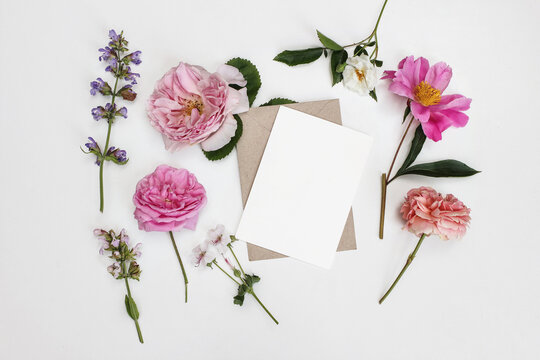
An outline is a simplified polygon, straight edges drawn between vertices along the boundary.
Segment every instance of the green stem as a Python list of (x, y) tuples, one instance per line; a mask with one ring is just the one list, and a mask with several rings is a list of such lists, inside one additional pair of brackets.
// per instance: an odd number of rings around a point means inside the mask
[(228, 273), (220, 266), (218, 264), (216, 260), (214, 260), (213, 263), (226, 275), (233, 281), (238, 285), (240, 286), (241, 284), (237, 281)]
[[(104, 149), (102, 149), (102, 154), (101, 158), (99, 174), (100, 192), (100, 212), (104, 212), (104, 196), (103, 173), (103, 168), (105, 160), (104, 158), (107, 151), (110, 139), (111, 129), (114, 117), (114, 116), (108, 119), (108, 128), (106, 140)], [(118, 69), (116, 74), (115, 72), (116, 79), (112, 95), (111, 102), (111, 106), (114, 106), (115, 102), (116, 95), (118, 82), (119, 79), (118, 74)], [(119, 69), (122, 67), (119, 65)]]
[(401, 271), (391, 286), (381, 299), (379, 300), (379, 304), (383, 304), (382, 303), (390, 293), (399, 281), (404, 273), (407, 269), (415, 257), (417, 252), (426, 236), (426, 234), (422, 234), (414, 250), (408, 257), (406, 263)]
[(237, 257), (234, 252), (232, 247), (230, 243), (226, 246), (228, 246), (240, 269), (243, 275), (244, 277), (245, 275), (245, 273)]
[[(122, 262), (122, 266), (123, 272), (125, 277), (124, 278), (128, 296), (134, 303), (134, 301), (132, 297), (129, 285), (127, 276), (126, 275), (125, 263), (124, 261)], [(137, 319), (132, 319), (134, 320), (138, 336), (140, 343), (144, 343), (144, 342), (141, 330)]]
[(260, 300), (255, 293), (251, 287), (249, 291), (249, 292), (255, 299), (259, 304), (272, 319), (276, 324), (280, 324), (279, 323), (277, 320), (265, 306)]
[[(377, 20), (375, 26), (373, 30), (368, 37), (359, 42), (343, 46), (344, 48), (359, 45), (368, 42), (374, 37), (376, 37), (377, 30), (388, 0), (385, 0), (382, 7)], [(376, 47), (378, 47), (378, 44), (376, 44)]]
[(176, 255), (180, 264), (181, 270), (183, 275), (185, 288), (185, 303), (187, 303), (188, 295), (187, 284), (188, 286), (188, 281), (184, 266), (179, 253), (173, 234), (170, 230), (169, 232), (170, 238), (172, 242)]

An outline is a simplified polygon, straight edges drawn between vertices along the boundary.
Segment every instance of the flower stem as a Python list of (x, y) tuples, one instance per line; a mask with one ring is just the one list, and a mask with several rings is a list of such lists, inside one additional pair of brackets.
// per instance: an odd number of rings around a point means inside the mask
[(172, 242), (173, 246), (181, 268), (184, 280), (185, 290), (185, 303), (187, 303), (188, 295), (187, 284), (188, 286), (188, 281), (184, 266), (179, 253), (174, 237), (172, 231), (169, 231), (170, 238)]
[[(368, 42), (374, 37), (375, 37), (377, 42), (377, 30), (388, 0), (385, 0), (382, 7), (377, 20), (375, 26), (373, 30), (368, 37), (359, 42), (358, 42), (343, 46), (345, 48), (354, 46), (362, 44), (366, 42)], [(375, 44), (376, 48), (375, 49), (378, 54), (378, 44)]]
[(426, 236), (426, 234), (422, 234), (413, 252), (409, 255), (405, 264), (403, 268), (391, 286), (380, 300), (379, 299), (379, 304), (383, 304), (382, 303), (390, 293), (399, 281), (404, 273), (407, 269), (415, 257), (417, 252), (419, 249), (423, 241)]
[[(104, 149), (102, 149), (102, 154), (101, 158), (99, 174), (100, 192), (100, 212), (104, 212), (104, 196), (103, 173), (103, 168), (105, 160), (105, 153), (107, 152), (110, 139), (111, 129), (114, 117), (114, 114), (113, 117), (108, 119), (108, 128), (106, 140)], [(117, 88), (119, 77), (115, 74), (117, 76), (114, 87), (111, 100), (111, 106), (114, 107), (116, 95)]]
[(214, 260), (213, 263), (226, 275), (233, 281), (238, 285), (240, 286), (241, 284), (236, 280), (220, 266), (218, 265), (217, 261)]
[[(138, 336), (140, 343), (144, 343), (144, 342), (141, 330), (137, 319), (132, 319), (134, 320)], [(134, 302), (133, 298), (132, 298), (130, 289), (127, 276), (126, 278), (125, 276), (124, 278), (127, 291), (128, 297)], [(122, 266), (124, 274), (126, 273), (125, 268), (125, 264), (123, 261)]]
[(255, 299), (259, 304), (272, 319), (276, 324), (280, 324), (279, 323), (277, 320), (265, 306), (260, 300), (255, 293), (252, 288), (251, 288), (249, 292)]
[(381, 201), (380, 214), (379, 237), (382, 240), (384, 236), (384, 225), (386, 202), (386, 193), (388, 184), (392, 181), (395, 177), (389, 181), (390, 176), (399, 152), (414, 119), (412, 115), (404, 133), (400, 141), (392, 161), (389, 169), (387, 173), (382, 175)]
[(234, 252), (232, 247), (229, 242), (228, 246), (239, 267), (243, 275), (245, 276), (245, 273), (237, 257)]

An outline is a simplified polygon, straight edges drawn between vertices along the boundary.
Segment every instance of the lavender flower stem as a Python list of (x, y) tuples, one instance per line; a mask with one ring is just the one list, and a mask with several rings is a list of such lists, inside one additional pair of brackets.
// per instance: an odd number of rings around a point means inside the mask
[[(102, 157), (100, 164), (99, 178), (100, 186), (100, 212), (104, 213), (103, 212), (104, 208), (104, 193), (103, 178), (103, 174), (104, 158)], [(110, 139), (111, 130), (113, 119), (108, 119), (108, 128), (105, 146), (103, 149), (103, 155), (107, 151)], [(119, 77), (116, 77), (114, 88), (112, 95), (111, 102), (111, 106), (114, 108), (116, 94)]]
[[(134, 320), (140, 343), (144, 343), (144, 342), (141, 330), (137, 319), (132, 319)], [(133, 300), (130, 289), (127, 277), (124, 277), (128, 297), (132, 300)], [(126, 272), (126, 267), (125, 262), (122, 262), (122, 270), (125, 276)]]
[(215, 265), (226, 275), (233, 281), (238, 285), (240, 286), (241, 284), (237, 281), (228, 273), (220, 266), (218, 264), (214, 259), (214, 265)]
[(390, 293), (399, 281), (404, 273), (407, 269), (415, 257), (417, 252), (419, 249), (423, 241), (426, 236), (426, 234), (422, 234), (414, 250), (408, 257), (406, 263), (401, 271), (398, 276), (392, 284), (391, 286), (381, 299), (379, 300), (379, 304), (383, 304), (382, 303)]
[(253, 292), (252, 288), (250, 292), (251, 294), (259, 304), (272, 319), (276, 324), (280, 324), (279, 323), (277, 320), (270, 312), (260, 300), (256, 295), (254, 291)]
[(188, 297), (188, 291), (187, 289), (188, 281), (184, 266), (179, 253), (173, 234), (170, 230), (169, 232), (170, 238), (172, 242), (176, 255), (180, 264), (184, 280), (185, 290), (185, 303), (187, 303)]

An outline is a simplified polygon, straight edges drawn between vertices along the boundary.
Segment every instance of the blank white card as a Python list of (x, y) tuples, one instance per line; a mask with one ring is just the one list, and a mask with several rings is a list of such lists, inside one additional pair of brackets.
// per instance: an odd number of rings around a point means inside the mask
[(330, 268), (351, 207), (372, 142), (369, 136), (316, 117), (284, 107), (280, 107), (236, 234), (239, 239), (324, 268)]

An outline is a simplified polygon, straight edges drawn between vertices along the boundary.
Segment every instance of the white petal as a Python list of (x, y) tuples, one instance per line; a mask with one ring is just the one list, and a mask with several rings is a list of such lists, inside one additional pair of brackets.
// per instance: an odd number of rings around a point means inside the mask
[(237, 127), (237, 123), (231, 113), (229, 115), (219, 129), (207, 139), (201, 143), (201, 146), (204, 151), (212, 151), (217, 150), (221, 148), (230, 142), (231, 138), (234, 137)]
[(216, 72), (222, 76), (224, 80), (230, 84), (234, 84), (240, 86), (246, 86), (247, 82), (244, 78), (241, 72), (235, 67), (228, 65), (224, 64), (219, 66)]

